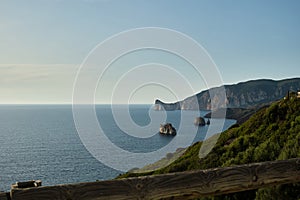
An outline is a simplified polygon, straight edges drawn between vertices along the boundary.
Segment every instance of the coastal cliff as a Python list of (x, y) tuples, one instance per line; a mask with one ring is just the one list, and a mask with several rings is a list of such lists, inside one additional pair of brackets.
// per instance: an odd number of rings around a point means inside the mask
[[(300, 157), (300, 98), (294, 93), (292, 97), (283, 99), (261, 108), (245, 122), (239, 126), (235, 126), (217, 135), (212, 136), (211, 138), (207, 139), (206, 144), (211, 140), (214, 141), (217, 136), (217, 142), (212, 150), (203, 158), (199, 158), (199, 154), (204, 143), (201, 141), (195, 143), (186, 149), (180, 157), (172, 159), (172, 156), (167, 156), (160, 161), (145, 167), (144, 169), (156, 169), (156, 171), (145, 172), (141, 174), (131, 173), (122, 174), (119, 178), (124, 178), (143, 175), (158, 174), (174, 173), (193, 170), (202, 170), (214, 168), (261, 162), (279, 160), (283, 160)], [(218, 196), (218, 199), (299, 199), (300, 183), (289, 184), (263, 188), (236, 193), (228, 195)], [(159, 169), (160, 164), (166, 163), (171, 163), (168, 165)], [(216, 197), (208, 197), (206, 198), (200, 198), (201, 200), (216, 199)], [(247, 114), (247, 110), (241, 109), (240, 112)], [(174, 155), (179, 155), (176, 151)]]
[[(211, 110), (211, 106), (212, 104), (216, 105), (220, 108), (224, 107), (233, 108), (247, 108), (255, 106), (259, 104), (267, 104), (273, 102), (282, 98), (286, 95), (288, 91), (296, 91), (300, 89), (300, 78), (295, 78), (291, 79), (286, 79), (278, 81), (263, 79), (257, 80), (253, 80), (236, 84), (230, 85), (224, 85), (226, 93), (226, 100), (223, 102), (219, 102), (222, 97), (220, 93), (216, 92), (221, 87), (211, 88), (213, 89), (203, 91), (193, 96), (187, 98), (181, 101), (173, 103), (165, 103), (157, 99), (155, 102), (155, 110), (163, 110), (161, 109), (169, 110)], [(212, 96), (209, 96), (211, 92)]]

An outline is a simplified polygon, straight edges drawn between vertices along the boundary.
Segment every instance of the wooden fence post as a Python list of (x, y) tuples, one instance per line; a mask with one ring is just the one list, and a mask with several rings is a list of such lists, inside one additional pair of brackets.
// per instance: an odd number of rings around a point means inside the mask
[(10, 193), (8, 192), (0, 192), (0, 200), (10, 200)]

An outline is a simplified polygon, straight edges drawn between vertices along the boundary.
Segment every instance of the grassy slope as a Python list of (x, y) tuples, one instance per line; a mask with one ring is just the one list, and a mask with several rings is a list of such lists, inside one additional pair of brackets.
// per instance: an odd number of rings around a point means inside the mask
[[(288, 100), (282, 100), (273, 104), (269, 107), (260, 110), (247, 121), (238, 127), (232, 128), (226, 131), (221, 134), (217, 143), (211, 152), (204, 158), (199, 160), (199, 152), (202, 142), (196, 143), (188, 148), (184, 154), (174, 162), (168, 166), (159, 170), (150, 173), (138, 174), (126, 174), (121, 177), (124, 177), (151, 174), (158, 174), (198, 169), (203, 169), (228, 166), (248, 163), (300, 157), (300, 99), (293, 98)], [(216, 197), (211, 199), (296, 199), (300, 198), (300, 184), (290, 184), (269, 188), (261, 189), (257, 191), (253, 191), (238, 193), (226, 196)]]

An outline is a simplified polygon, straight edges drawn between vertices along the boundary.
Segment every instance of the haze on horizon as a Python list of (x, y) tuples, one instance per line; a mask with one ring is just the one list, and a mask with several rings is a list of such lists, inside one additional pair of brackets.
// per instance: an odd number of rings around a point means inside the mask
[[(155, 1), (137, 0), (82, 0), (68, 1), (40, 0), (16, 1), (2, 0), (0, 6), (0, 104), (63, 104), (72, 102), (73, 84), (79, 67), (92, 49), (102, 41), (115, 34), (130, 29), (142, 27), (159, 27), (177, 30), (191, 37), (204, 47), (217, 65), (225, 85), (253, 79), (264, 78), (278, 80), (287, 78), (300, 77), (300, 37), (300, 2), (296, 0), (281, 1), (275, 0), (234, 1), (200, 0), (185, 1), (177, 0)], [(182, 71), (190, 76), (189, 81), (194, 84), (200, 84), (195, 93), (208, 88), (203, 79), (193, 75), (189, 65), (175, 56), (160, 52), (146, 51), (133, 53), (115, 63), (113, 67), (115, 71), (106, 77), (107, 86), (103, 91), (96, 93), (96, 103), (111, 103), (106, 94), (113, 86), (119, 69), (139, 65), (145, 63), (161, 62)], [(160, 87), (156, 85), (147, 85), (134, 92), (131, 99), (119, 99), (116, 103), (129, 103), (152, 104), (156, 98), (169, 102), (180, 100), (193, 94), (188, 91), (183, 91), (181, 96), (176, 96), (167, 88)], [(180, 81), (176, 87), (181, 88)], [(146, 75), (138, 78), (143, 79)]]

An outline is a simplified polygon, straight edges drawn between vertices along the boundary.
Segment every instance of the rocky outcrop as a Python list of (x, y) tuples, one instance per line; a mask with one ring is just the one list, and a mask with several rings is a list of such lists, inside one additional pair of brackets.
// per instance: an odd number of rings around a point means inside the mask
[(159, 129), (160, 134), (167, 135), (171, 135), (175, 136), (176, 134), (177, 133), (175, 128), (173, 127), (171, 123), (167, 123), (163, 125), (162, 123), (160, 126), (160, 131)]
[(158, 100), (156, 100), (155, 103), (154, 110), (165, 110), (169, 111), (176, 110), (180, 110), (180, 104), (179, 102), (173, 103), (163, 103), (162, 101)]
[(208, 119), (206, 123), (208, 125), (210, 125), (210, 120)]
[(162, 107), (166, 110), (199, 110), (214, 110), (211, 105), (218, 105), (214, 108), (223, 108), (227, 107), (232, 108), (247, 108), (255, 106), (261, 104), (265, 104), (270, 103), (283, 98), (287, 93), (289, 91), (296, 91), (300, 89), (300, 78), (296, 78), (292, 79), (287, 79), (278, 81), (262, 79), (260, 80), (254, 80), (240, 83), (232, 85), (225, 85), (226, 97), (224, 98), (221, 92), (217, 92), (223, 88), (219, 87), (213, 88), (212, 89), (203, 91), (193, 96), (187, 98), (181, 101), (173, 103), (164, 103), (159, 100), (155, 101), (156, 106), (161, 109)]
[(202, 117), (196, 117), (194, 121), (194, 125), (199, 126), (205, 126), (206, 124), (205, 119)]

